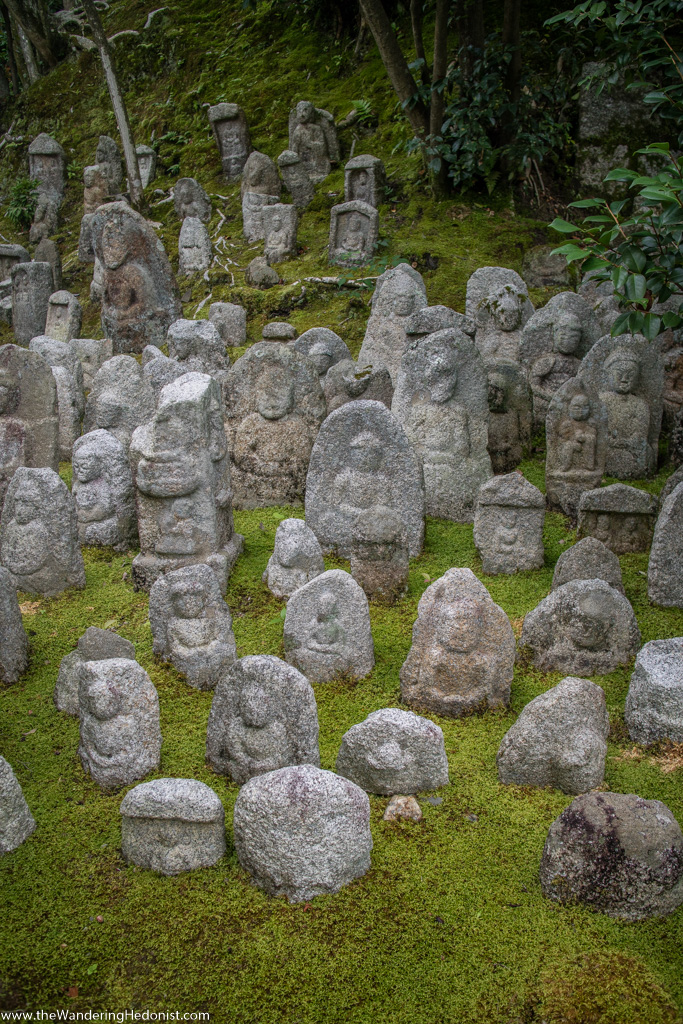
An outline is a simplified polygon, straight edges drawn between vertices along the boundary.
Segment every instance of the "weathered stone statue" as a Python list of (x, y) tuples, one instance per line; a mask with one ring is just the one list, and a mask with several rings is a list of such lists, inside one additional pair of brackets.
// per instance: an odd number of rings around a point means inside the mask
[(222, 675), (215, 691), (207, 728), (206, 758), (211, 768), (220, 774), (228, 775), (241, 786), (252, 777), (292, 765), (303, 764), (320, 765), (317, 707), (312, 687), (308, 680), (292, 666), (273, 656), (257, 655), (239, 659)]
[(219, 384), (206, 374), (188, 373), (163, 388), (153, 418), (135, 431), (131, 442), (130, 455), (135, 485), (141, 551), (134, 560), (132, 568), (133, 582), (137, 589), (148, 590), (160, 575), (187, 565), (206, 564), (213, 569), (224, 592), (229, 574), (242, 548), (244, 538), (234, 533), (232, 514), (232, 495), (227, 447), (223, 425), (223, 409)]
[(35, 830), (37, 826), (22, 792), (21, 787), (10, 765), (4, 758), (0, 756), (0, 855), (11, 852), (20, 846)]
[(468, 568), (452, 568), (425, 590), (418, 605), (418, 617), (414, 625), (410, 652), (400, 671), (401, 696), (404, 703), (449, 717), (458, 717), (476, 710), (504, 706), (509, 703), (516, 649), (512, 627), (506, 613), (493, 602), (486, 589)]
[(487, 449), (488, 437), (488, 387), (485, 367), (472, 341), (455, 328), (437, 332), (418, 342), (412, 343), (403, 356), (391, 409), (403, 427), (421, 463), (425, 486), (425, 507), (428, 514), (460, 522), (472, 522), (478, 489), (493, 474)]
[(533, 394), (535, 423), (541, 426), (545, 421), (549, 403), (558, 388), (568, 380), (577, 375), (583, 357), (601, 335), (601, 328), (589, 304), (580, 296), (573, 292), (562, 292), (552, 297), (545, 306), (534, 313), (523, 328), (519, 354), (520, 361), (528, 371)]
[(604, 580), (573, 580), (552, 591), (536, 608), (525, 616), (519, 647), (528, 649), (534, 666), (542, 671), (555, 671), (583, 676), (607, 673), (628, 662), (640, 647), (641, 636), (633, 610), (625, 596), (612, 588)]
[(317, 108), (310, 101), (300, 101), (289, 114), (289, 149), (299, 156), (312, 182), (320, 182), (330, 173), (332, 164), (339, 162), (339, 146), (333, 117), (329, 112)]
[(138, 536), (134, 489), (127, 451), (118, 439), (109, 431), (98, 429), (78, 438), (73, 447), (72, 467), (73, 471), (72, 493), (76, 508), (79, 542), (85, 546), (111, 547), (118, 551), (125, 552), (136, 546)]
[(285, 658), (312, 682), (326, 682), (346, 676), (362, 679), (372, 671), (375, 661), (367, 598), (359, 585), (346, 571), (335, 569), (323, 573), (295, 591), (288, 600), (284, 626)]
[(246, 309), (238, 304), (223, 302), (209, 304), (209, 322), (215, 326), (225, 347), (241, 346), (247, 343), (247, 320)]
[(667, 607), (683, 607), (683, 485), (679, 484), (665, 500), (655, 526), (648, 568), (648, 597), (652, 603)]
[(90, 626), (79, 639), (75, 650), (64, 656), (61, 661), (53, 695), (54, 702), (57, 709), (75, 717), (79, 716), (79, 688), (81, 671), (87, 662), (120, 658), (135, 661), (135, 648), (132, 643), (110, 630)]
[(518, 361), (519, 351), (523, 327), (534, 313), (534, 308), (529, 298), (526, 284), (514, 270), (497, 267), (482, 267), (475, 271), (467, 281), (466, 314), (476, 322), (475, 344), (486, 360), (503, 358)]
[(185, 677), (190, 686), (203, 690), (212, 689), (236, 659), (236, 648), (229, 608), (223, 599), (217, 576), (208, 565), (190, 565), (176, 570), (158, 578), (150, 590), (149, 615), (154, 651), (165, 661), (171, 662), (178, 672)]
[(156, 151), (152, 147), (145, 145), (137, 145), (136, 150), (141, 181), (144, 190), (156, 177), (157, 157)]
[(74, 502), (65, 484), (53, 470), (29, 468), (21, 465), (14, 474), (5, 496), (0, 524), (0, 561), (11, 574), (16, 589), (49, 597), (55, 596), (69, 587), (83, 588), (85, 584), (85, 569), (79, 545)]
[(24, 262), (13, 265), (10, 271), (12, 283), (12, 327), (16, 342), (27, 345), (33, 337), (44, 334), (50, 296), (53, 292), (53, 274), (51, 265), (46, 262)]
[(168, 326), (182, 314), (177, 286), (163, 245), (148, 222), (124, 202), (115, 202), (101, 206), (93, 216), (92, 233), (94, 250), (103, 270), (102, 327), (104, 334), (112, 339), (115, 352), (141, 352), (146, 344), (163, 344)]
[(287, 599), (294, 591), (325, 571), (323, 556), (319, 543), (313, 532), (302, 519), (289, 518), (281, 521), (276, 530), (274, 549), (262, 578), (271, 592), (277, 597)]
[(405, 594), (408, 585), (409, 553), (408, 533), (404, 522), (394, 510), (380, 506), (375, 506), (359, 514), (352, 527), (351, 542), (350, 567), (353, 578), (360, 584), (369, 600), (379, 603), (392, 604)]
[(42, 356), (15, 345), (0, 345), (0, 503), (4, 500), (7, 488), (18, 466), (37, 468), (46, 467), (57, 471), (59, 463), (58, 435), (59, 429), (57, 388), (50, 366)]
[(372, 310), (358, 358), (359, 367), (371, 366), (374, 370), (384, 366), (389, 370), (394, 386), (407, 343), (406, 331), (407, 319), (415, 312), (427, 306), (426, 290), (421, 275), (408, 264), (403, 263), (386, 271), (377, 280), (371, 303)]
[[(30, 241), (34, 243), (56, 230), (58, 212), (64, 196), (66, 163), (66, 153), (58, 142), (46, 133), (41, 133), (28, 146), (29, 176), (38, 183), (38, 202), (30, 235)], [(33, 231), (37, 225), (41, 225), (45, 230)]]
[(249, 130), (244, 112), (237, 104), (227, 103), (219, 103), (209, 108), (208, 114), (212, 129), (220, 154), (224, 178), (229, 182), (239, 180), (251, 148)]
[(315, 366), (307, 358), (285, 345), (277, 342), (260, 342), (250, 348), (231, 367), (227, 382), (226, 427), (231, 451), (236, 508), (251, 508), (271, 504), (289, 504), (302, 502), (311, 451), (325, 412), (325, 402)]
[(381, 506), (393, 509), (407, 528), (411, 558), (421, 554), (424, 536), (424, 488), (419, 463), (407, 437), (397, 420), (380, 402), (357, 401), (345, 404), (332, 413), (323, 423), (312, 452), (306, 484), (306, 521), (317, 537), (325, 553), (335, 551), (342, 557), (350, 557), (352, 532), (359, 514)]
[(53, 279), (53, 291), (62, 289), (62, 263), (59, 248), (57, 244), (53, 239), (43, 238), (36, 247), (34, 253), (34, 262), (45, 262), (49, 263), (52, 269)]
[(120, 192), (123, 182), (123, 165), (118, 147), (114, 139), (105, 135), (100, 135), (96, 151), (95, 162), (103, 171), (106, 176), (108, 187), (108, 196), (113, 196)]
[(385, 176), (384, 165), (379, 158), (369, 155), (358, 155), (349, 160), (344, 169), (345, 202), (360, 200), (376, 208), (384, 201)]
[(183, 221), (178, 242), (179, 264), (179, 276), (187, 276), (206, 271), (211, 266), (212, 250), (210, 237), (204, 224), (198, 218), (188, 216)]
[(18, 244), (6, 243), (0, 244), (0, 281), (5, 281), (10, 278), (11, 268), (18, 263), (25, 263), (31, 261), (31, 257), (27, 249)]
[(343, 204), (339, 204), (331, 208), (330, 231), (328, 253), (330, 263), (346, 266), (361, 266), (370, 262), (379, 238), (379, 220), (376, 208), (358, 199)]
[(314, 197), (315, 192), (314, 185), (299, 155), (291, 150), (284, 150), (276, 160), (286, 188), (289, 193), (296, 208), (300, 210), (307, 209)]
[(313, 361), (318, 371), (319, 376), (324, 388), (324, 380), (331, 367), (343, 360), (351, 360), (351, 354), (345, 342), (333, 331), (324, 327), (314, 327), (306, 331), (294, 341), (293, 348)]
[(555, 566), (552, 584), (553, 590), (572, 580), (579, 579), (602, 579), (623, 595), (624, 591), (621, 568), (618, 557), (601, 541), (593, 537), (586, 537), (562, 552)]
[(513, 473), (494, 477), (481, 486), (478, 493), (474, 521), (474, 541), (482, 560), (482, 572), (492, 575), (542, 568), (544, 562), (543, 531), (545, 512), (545, 499), (543, 494), (519, 473)]
[(117, 355), (105, 361), (95, 375), (86, 403), (83, 427), (84, 433), (99, 429), (107, 430), (115, 436), (128, 452), (132, 435), (137, 426), (148, 421), (153, 414), (155, 406), (154, 392), (144, 377), (141, 365), (131, 355)]
[(647, 746), (663, 740), (678, 743), (683, 742), (683, 637), (655, 640), (643, 645), (637, 656), (626, 699), (624, 716), (631, 738), (636, 742)]
[(82, 309), (77, 296), (67, 291), (61, 290), (51, 294), (49, 300), (44, 334), (58, 341), (67, 342), (80, 334), (82, 318)]
[(488, 427), (488, 449), (494, 473), (510, 473), (521, 463), (525, 448), (530, 444), (532, 427), (532, 397), (524, 369), (516, 362), (509, 360), (494, 360), (485, 363), (487, 378), (487, 396), (489, 412)]
[(114, 790), (143, 778), (150, 772), (159, 769), (161, 738), (159, 719), (159, 704), (157, 692), (148, 675), (136, 661), (120, 658), (85, 662), (80, 672), (79, 691), (80, 742), (78, 752), (84, 770), (105, 791)]
[(288, 257), (296, 256), (298, 250), (297, 235), (298, 219), (296, 206), (278, 203), (264, 207), (262, 214), (262, 220), (264, 232), (264, 250), (265, 256), (269, 263), (277, 263)]
[(655, 472), (663, 402), (663, 365), (658, 346), (648, 343), (641, 336), (622, 335), (618, 337), (604, 336), (592, 347), (582, 362), (579, 375), (592, 388), (598, 392), (607, 409), (608, 430), (606, 474), (626, 479), (650, 476)]
[(89, 391), (92, 387), (95, 375), (104, 363), (113, 356), (113, 347), (110, 339), (95, 339), (75, 338), (70, 341), (70, 347), (79, 360), (82, 368), (84, 389)]
[(210, 221), (212, 211), (210, 198), (201, 185), (193, 178), (179, 178), (176, 183), (173, 190), (174, 204), (174, 209), (177, 217), (182, 221), (188, 218), (199, 219), (204, 225)]
[(0, 682), (7, 684), (16, 683), (28, 666), (28, 640), (23, 624), (14, 580), (8, 569), (0, 567), (0, 621), (2, 625), (2, 642), (0, 646)]
[(281, 184), (276, 165), (266, 154), (253, 150), (245, 164), (240, 188), (242, 201), (243, 229), (246, 238), (250, 243), (265, 238), (264, 209), (269, 206), (280, 204)]
[(592, 536), (601, 541), (617, 555), (647, 550), (650, 546), (658, 510), (658, 499), (644, 491), (622, 484), (615, 484), (585, 492), (579, 501), (577, 538)]
[(55, 340), (48, 336), (39, 336), (30, 342), (29, 349), (40, 354), (51, 367), (57, 390), (59, 426), (59, 461), (70, 461), (74, 442), (81, 432), (81, 423), (84, 413), (85, 404), (83, 374), (80, 362), (69, 343)]
[(378, 401), (390, 409), (393, 396), (393, 387), (389, 371), (384, 367), (373, 368), (369, 366), (363, 367), (348, 357), (332, 365), (322, 381), (323, 390), (325, 395), (328, 415), (332, 412), (348, 402), (361, 400)]
[(549, 506), (561, 510), (572, 518), (576, 517), (581, 497), (585, 492), (599, 486), (604, 472), (607, 443), (607, 414), (605, 406), (585, 380), (578, 378), (571, 378), (558, 388), (550, 402), (546, 422), (547, 453), (546, 458), (546, 493)]
[(178, 362), (185, 372), (207, 373), (219, 383), (225, 397), (230, 362), (218, 329), (210, 320), (195, 320), (179, 319), (170, 325), (166, 339), (170, 358)]

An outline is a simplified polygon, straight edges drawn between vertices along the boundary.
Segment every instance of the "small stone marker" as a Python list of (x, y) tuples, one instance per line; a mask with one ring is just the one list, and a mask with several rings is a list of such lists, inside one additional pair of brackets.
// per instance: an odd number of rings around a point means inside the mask
[(523, 328), (535, 311), (529, 298), (526, 284), (514, 270), (498, 267), (481, 267), (472, 274), (467, 282), (466, 315), (476, 322), (475, 343), (485, 360), (503, 358), (518, 361)]
[(300, 210), (307, 209), (314, 197), (315, 192), (313, 183), (299, 155), (291, 150), (284, 150), (276, 160), (286, 188), (289, 193), (296, 208)]
[(510, 360), (494, 360), (485, 363), (487, 378), (487, 396), (489, 412), (488, 427), (488, 449), (494, 473), (499, 474), (509, 473), (518, 466), (531, 440), (532, 426), (532, 397), (524, 369), (517, 363)]
[(243, 658), (233, 664), (222, 676), (216, 688), (208, 723), (206, 750), (207, 761), (214, 771), (229, 776), (240, 785), (253, 777), (296, 764), (319, 765), (317, 705), (311, 685), (303, 675), (290, 665), (273, 656), (257, 655)]
[(235, 804), (233, 826), (235, 847), (240, 864), (252, 877), (255, 884), (273, 896), (284, 895), (292, 902), (303, 902), (321, 894), (333, 894), (369, 870), (372, 839), (369, 824), (370, 810), (368, 796), (350, 781), (311, 765), (284, 768), (252, 779), (241, 788)]
[(211, 239), (205, 226), (199, 218), (187, 216), (183, 221), (179, 237), (178, 247), (179, 257), (179, 275), (188, 276), (208, 270), (211, 264), (212, 254)]
[(485, 574), (492, 575), (542, 568), (544, 561), (543, 532), (545, 513), (545, 496), (519, 473), (511, 473), (506, 475), (494, 477), (481, 486), (478, 493), (474, 522), (474, 541), (482, 560), (482, 570)]
[(652, 603), (666, 607), (683, 607), (683, 484), (679, 484), (669, 495), (664, 502), (655, 526), (648, 567), (648, 597)]
[(262, 212), (262, 219), (264, 234), (264, 253), (269, 264), (279, 262), (288, 257), (296, 257), (298, 250), (297, 235), (298, 219), (296, 206), (278, 203), (277, 204), (265, 206)]
[(37, 828), (37, 824), (30, 811), (19, 783), (10, 765), (4, 758), (0, 756), (0, 855), (9, 853), (18, 848)]
[(217, 329), (223, 343), (226, 347), (242, 346), (247, 342), (247, 317), (245, 308), (237, 304), (225, 302), (217, 302), (209, 305), (209, 320)]
[(222, 803), (213, 790), (202, 782), (190, 779), (164, 778), (137, 785), (125, 795), (120, 807), (122, 835), (122, 854), (125, 861), (169, 876), (213, 865), (224, 856), (226, 850), (225, 827), (225, 814)]
[(182, 221), (188, 218), (198, 219), (204, 224), (208, 223), (211, 218), (211, 202), (208, 195), (201, 185), (193, 178), (179, 178), (176, 183), (173, 190), (174, 204), (174, 209), (177, 217)]
[(619, 592), (624, 593), (621, 568), (618, 557), (601, 541), (593, 537), (586, 537), (562, 552), (555, 566), (552, 584), (553, 590), (573, 580), (602, 579)]
[(46, 262), (22, 262), (14, 265), (10, 271), (12, 283), (12, 328), (17, 343), (27, 345), (33, 337), (44, 334), (50, 297), (53, 292), (53, 273), (51, 265)]
[(138, 536), (134, 486), (126, 449), (112, 433), (104, 430), (95, 430), (77, 439), (73, 447), (72, 466), (73, 472), (72, 493), (75, 504), (79, 541), (83, 546), (111, 547), (116, 551), (125, 552), (136, 546)]
[(348, 358), (331, 366), (324, 378), (322, 384), (326, 400), (328, 415), (348, 402), (361, 400), (376, 401), (380, 402), (390, 409), (394, 393), (390, 373), (385, 367), (379, 367), (375, 370), (369, 366), (364, 367)]
[(683, 743), (683, 637), (647, 642), (638, 653), (626, 700), (625, 719), (631, 739), (646, 746), (662, 740), (668, 740), (674, 743)]
[(287, 599), (294, 591), (325, 571), (323, 556), (319, 542), (312, 531), (302, 519), (289, 518), (280, 522), (276, 531), (274, 549), (263, 575), (263, 580), (275, 597)]
[(369, 155), (358, 155), (348, 161), (344, 169), (344, 176), (345, 202), (360, 200), (376, 208), (384, 201), (385, 177), (384, 165), (379, 158)]
[(132, 643), (110, 630), (90, 626), (80, 638), (76, 649), (62, 658), (53, 695), (53, 699), (57, 709), (75, 717), (79, 716), (79, 685), (82, 668), (86, 662), (109, 660), (115, 658), (135, 661), (135, 648)]
[(328, 256), (330, 263), (350, 267), (363, 266), (370, 262), (379, 239), (379, 220), (377, 210), (372, 206), (359, 200), (349, 202), (331, 207), (331, 214)]
[(23, 624), (13, 577), (7, 569), (0, 566), (0, 623), (2, 623), (2, 642), (0, 646), (0, 682), (7, 684), (16, 683), (28, 666), (28, 639)]
[(50, 367), (42, 356), (15, 345), (9, 344), (0, 347), (0, 503), (4, 500), (7, 488), (18, 466), (58, 468), (59, 462), (58, 433), (59, 429), (58, 404), (56, 383)]
[(617, 555), (647, 550), (651, 544), (658, 507), (657, 498), (644, 491), (620, 483), (582, 493), (579, 504), (577, 537), (592, 536), (601, 541)]
[(421, 275), (408, 264), (400, 263), (397, 267), (388, 269), (377, 279), (371, 303), (371, 314), (367, 323), (365, 335), (358, 358), (359, 367), (371, 366), (374, 370), (383, 367), (388, 369), (394, 384), (400, 367), (402, 357), (407, 345), (406, 327), (410, 324), (409, 318), (415, 313), (428, 305), (425, 286)]
[(83, 383), (85, 390), (91, 390), (95, 375), (104, 363), (113, 356), (113, 346), (110, 339), (91, 339), (77, 338), (70, 341), (71, 349), (80, 361), (83, 374)]
[(248, 156), (251, 151), (251, 145), (248, 126), (244, 112), (236, 103), (220, 103), (209, 107), (208, 114), (212, 129), (220, 154), (224, 178), (228, 182), (238, 180), (241, 175)]
[(351, 354), (345, 342), (333, 331), (324, 327), (314, 327), (304, 332), (293, 344), (294, 349), (312, 360), (315, 364), (322, 382), (331, 367), (343, 360), (351, 360)]
[(117, 355), (104, 362), (95, 375), (86, 403), (83, 427), (84, 434), (99, 429), (107, 430), (115, 436), (128, 452), (132, 435), (136, 428), (150, 419), (155, 410), (155, 397), (151, 386), (145, 378), (140, 364), (131, 355)]
[(157, 158), (156, 152), (152, 147), (145, 145), (137, 145), (136, 150), (138, 161), (138, 166), (143, 189), (147, 187), (156, 177)]

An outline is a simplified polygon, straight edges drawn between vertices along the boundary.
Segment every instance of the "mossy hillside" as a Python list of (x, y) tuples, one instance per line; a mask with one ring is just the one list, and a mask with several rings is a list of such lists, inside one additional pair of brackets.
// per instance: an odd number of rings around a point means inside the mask
[[(501, 739), (526, 702), (560, 680), (559, 673), (543, 674), (521, 662), (516, 666), (510, 710), (452, 721), (437, 718), (445, 734), (451, 781), (437, 807), (422, 799), (422, 824), (383, 822), (386, 799), (371, 796), (372, 871), (343, 891), (298, 907), (264, 896), (240, 869), (230, 841), (231, 811), (238, 788), (205, 768), (203, 743), (212, 694), (194, 691), (169, 667), (154, 660), (147, 616), (148, 597), (131, 589), (129, 556), (86, 549), (87, 589), (50, 600), (22, 599), (32, 656), (28, 674), (0, 695), (2, 752), (13, 766), (40, 827), (22, 847), (0, 861), (0, 1006), (91, 1009), (119, 1007), (208, 1010), (216, 1021), (393, 1022), (435, 1021), (648, 1024), (679, 1021), (683, 1000), (680, 960), (683, 920), (680, 912), (667, 919), (628, 926), (577, 907), (558, 907), (541, 896), (537, 870), (547, 828), (571, 799), (557, 791), (500, 786), (494, 757)], [(111, 627), (130, 639), (159, 692), (163, 740), (160, 776), (194, 777), (207, 783), (223, 798), (228, 822), (229, 853), (216, 867), (168, 880), (123, 864), (120, 854), (120, 793), (105, 796), (83, 773), (77, 756), (78, 724), (55, 710), (51, 696), (60, 661), (89, 624)], [(399, 669), (409, 649), (417, 603), (426, 586), (453, 565), (471, 566), (520, 631), (523, 616), (548, 592), (555, 560), (575, 536), (561, 515), (546, 515), (544, 569), (508, 577), (484, 577), (469, 527), (428, 519), (424, 554), (412, 563), (408, 595), (394, 608), (370, 607), (377, 666), (367, 680), (316, 684), (322, 766), (333, 770), (342, 734), (373, 710), (400, 703)], [(234, 515), (246, 546), (227, 587), (239, 654), (282, 654), (283, 605), (260, 582), (280, 519), (303, 510), (268, 508)], [(679, 772), (665, 774), (653, 753), (634, 753), (622, 719), (630, 668), (595, 678), (605, 689), (612, 725), (605, 788), (662, 800), (683, 820)], [(626, 588), (645, 640), (683, 634), (683, 612), (649, 606), (646, 585), (647, 555), (621, 557)]]

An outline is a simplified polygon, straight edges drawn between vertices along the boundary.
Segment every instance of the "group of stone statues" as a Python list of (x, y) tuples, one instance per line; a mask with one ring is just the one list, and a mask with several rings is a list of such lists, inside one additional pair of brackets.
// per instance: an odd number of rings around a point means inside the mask
[[(602, 688), (588, 679), (636, 661), (626, 704), (626, 724), (635, 742), (683, 741), (683, 639), (642, 642), (639, 627), (623, 586), (618, 555), (649, 550), (648, 594), (659, 605), (683, 608), (683, 472), (675, 475), (661, 500), (624, 482), (602, 487), (603, 475), (638, 481), (655, 473), (662, 418), (679, 401), (674, 362), (640, 336), (608, 334), (614, 298), (586, 279), (579, 293), (563, 292), (535, 311), (522, 278), (509, 268), (482, 267), (469, 277), (465, 314), (428, 302), (425, 282), (404, 262), (379, 276), (358, 361), (337, 333), (321, 325), (299, 336), (287, 322), (266, 324), (261, 339), (231, 364), (229, 349), (246, 343), (246, 310), (230, 302), (215, 302), (205, 320), (185, 320), (169, 259), (152, 226), (126, 203), (117, 144), (102, 136), (93, 166), (87, 168), (79, 256), (94, 263), (105, 340), (82, 339), (79, 298), (62, 289), (55, 258), (31, 259), (21, 246), (0, 246), (0, 269), (12, 282), (2, 295), (18, 343), (0, 346), (0, 611), (6, 634), (0, 653), (0, 681), (15, 684), (27, 668), (28, 647), (16, 591), (49, 596), (86, 584), (81, 545), (133, 551), (132, 586), (148, 592), (154, 652), (196, 689), (214, 691), (206, 738), (206, 759), (213, 771), (240, 784), (232, 826), (239, 861), (261, 888), (297, 901), (336, 891), (370, 867), (369, 792), (393, 797), (386, 818), (420, 816), (413, 794), (449, 784), (442, 729), (417, 711), (453, 718), (509, 705), (515, 659), (567, 677), (527, 705), (500, 745), (496, 763), (502, 784), (557, 787), (577, 798), (550, 828), (541, 864), (542, 890), (552, 899), (579, 899), (628, 920), (670, 912), (683, 901), (683, 834), (665, 805), (619, 794), (590, 792), (603, 783), (609, 725)], [(144, 779), (159, 769), (162, 740), (158, 694), (128, 640), (91, 626), (61, 663), (53, 696), (58, 711), (79, 717), (81, 766), (105, 792), (136, 784), (120, 802), (124, 859), (167, 875), (213, 864), (226, 853), (224, 808), (211, 788), (193, 779)], [(538, 569), (544, 564), (543, 532), (546, 506), (577, 522), (578, 541), (559, 558), (550, 593), (524, 619), (518, 644), (509, 618), (470, 569), (453, 567), (423, 591), (400, 681), (403, 708), (377, 710), (343, 736), (335, 773), (321, 770), (314, 684), (367, 677), (376, 665), (369, 603), (396, 603), (407, 593), (410, 561), (423, 552), (426, 514), (472, 526), (484, 576)], [(272, 263), (296, 252), (297, 217), (340, 156), (333, 118), (307, 101), (291, 112), (289, 146), (276, 162), (252, 149), (245, 114), (233, 103), (209, 108), (226, 181), (240, 180), (244, 231)], [(263, 655), (238, 658), (225, 587), (244, 542), (233, 526), (233, 509), (299, 504), (306, 516), (280, 522), (262, 584), (284, 602), (283, 659)], [(366, 262), (374, 247), (384, 178), (381, 161), (361, 155), (345, 165), (345, 202), (332, 209), (330, 260), (352, 266)], [(174, 187), (182, 275), (209, 268), (211, 198), (193, 178), (183, 178)], [(39, 135), (28, 154), (41, 196), (30, 240), (49, 243), (63, 194), (64, 151)], [(37, 827), (11, 767), (0, 757), (0, 853), (16, 849)], [(517, 472), (535, 429), (546, 426), (546, 495)], [(582, 839), (593, 828), (619, 851), (603, 888), (591, 884), (597, 854)], [(677, 858), (671, 877), (651, 865), (671, 849)], [(635, 820), (650, 830), (647, 850), (632, 840)], [(58, 474), (59, 461), (72, 461), (71, 493)], [(349, 570), (324, 568), (329, 553), (349, 560)], [(280, 173), (294, 202), (282, 205)]]

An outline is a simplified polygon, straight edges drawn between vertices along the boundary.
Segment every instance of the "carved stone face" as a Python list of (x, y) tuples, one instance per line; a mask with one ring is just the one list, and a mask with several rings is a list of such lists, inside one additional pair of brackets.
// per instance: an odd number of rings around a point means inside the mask
[(448, 401), (452, 396), (457, 383), (457, 358), (455, 353), (441, 346), (435, 347), (429, 347), (426, 352), (427, 363), (424, 373), (425, 380), (430, 390), (432, 401), (439, 403)]
[(638, 381), (639, 373), (639, 366), (637, 360), (628, 354), (622, 353), (613, 358), (606, 367), (612, 391), (618, 394), (627, 394), (632, 393)]
[(315, 115), (315, 106), (309, 101), (301, 101), (297, 104), (296, 111), (296, 116), (298, 123), (305, 124), (313, 122)]
[(501, 551), (509, 551), (516, 545), (519, 535), (517, 511), (513, 508), (504, 507), (499, 509), (499, 521), (496, 528), (494, 538), (496, 548)]
[(437, 614), (436, 629), (436, 637), (443, 647), (457, 653), (466, 653), (472, 651), (479, 642), (483, 627), (483, 620), (482, 609), (478, 603), (470, 598), (464, 598), (444, 606)]
[(383, 455), (381, 443), (378, 437), (370, 433), (362, 433), (353, 438), (350, 444), (352, 462), (355, 468), (363, 472), (372, 472), (378, 470), (382, 463)]
[(566, 314), (559, 317), (553, 327), (553, 350), (561, 354), (568, 355), (575, 355), (581, 341), (582, 329), (580, 320), (572, 314)]
[(507, 391), (505, 383), (501, 377), (497, 375), (491, 375), (488, 380), (488, 388), (487, 392), (488, 406), (491, 413), (505, 413), (507, 410)]
[(102, 461), (100, 457), (96, 452), (89, 450), (86, 446), (82, 446), (73, 454), (72, 467), (74, 475), (79, 482), (86, 483), (97, 479), (103, 475)]
[(265, 371), (260, 379), (257, 397), (257, 410), (266, 420), (278, 420), (289, 414), (293, 408), (294, 400), (294, 384), (289, 374), (282, 368), (274, 367)]
[(589, 397), (584, 394), (577, 394), (571, 400), (569, 406), (569, 414), (572, 419), (578, 422), (586, 421), (589, 418), (591, 409)]
[(500, 288), (490, 299), (489, 306), (492, 316), (499, 329), (505, 332), (513, 331), (520, 328), (522, 317), (522, 297), (512, 290), (507, 288)]
[(17, 492), (15, 496), (14, 514), (14, 518), (17, 524), (26, 525), (40, 518), (43, 505), (43, 500), (40, 491), (27, 481)]
[(206, 604), (206, 594), (203, 587), (195, 585), (178, 590), (172, 596), (173, 609), (178, 618), (189, 619), (194, 619), (198, 618), (203, 614)]
[(245, 725), (251, 728), (263, 728), (270, 723), (269, 703), (266, 699), (265, 690), (260, 680), (245, 674), (244, 685), (240, 696), (239, 709), (241, 718)]
[(600, 607), (588, 595), (579, 605), (578, 609), (567, 615), (566, 626), (569, 637), (573, 644), (580, 649), (596, 651), (607, 649), (610, 631), (609, 613)]
[(282, 221), (281, 216), (277, 215), (272, 218), (271, 229), (272, 233), (279, 232), (282, 228)]

